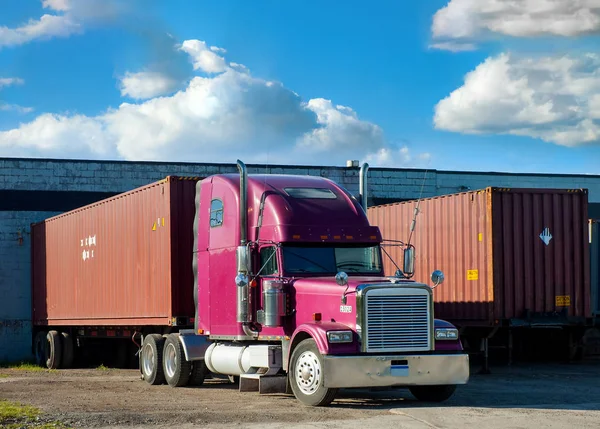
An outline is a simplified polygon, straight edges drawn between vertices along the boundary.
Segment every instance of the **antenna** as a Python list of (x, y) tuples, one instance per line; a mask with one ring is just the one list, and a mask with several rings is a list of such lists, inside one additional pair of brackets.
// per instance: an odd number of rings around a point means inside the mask
[(420, 192), (414, 212), (413, 220), (412, 220), (409, 233), (409, 238), (407, 244), (407, 248), (411, 248), (411, 241), (412, 237), (416, 224), (416, 219), (419, 212), (420, 203), (422, 199), (424, 187), (428, 171), (426, 168), (423, 178)]

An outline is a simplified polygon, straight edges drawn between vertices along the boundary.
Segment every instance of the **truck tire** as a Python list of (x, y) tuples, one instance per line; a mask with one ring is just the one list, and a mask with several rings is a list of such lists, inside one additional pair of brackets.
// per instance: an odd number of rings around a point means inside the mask
[(292, 352), (288, 376), (294, 396), (303, 404), (309, 406), (327, 406), (335, 399), (338, 389), (326, 388), (323, 384), (324, 379), (323, 366), (323, 358), (316, 345), (314, 339), (309, 338), (300, 342)]
[(57, 331), (53, 330), (48, 332), (46, 336), (45, 351), (45, 357), (46, 367), (50, 369), (57, 369), (61, 367), (62, 353), (62, 337)]
[(62, 335), (63, 353), (61, 367), (64, 368), (72, 368), (74, 360), (75, 351), (74, 350), (74, 345), (72, 336), (68, 333), (62, 331)]
[(47, 333), (43, 331), (39, 331), (34, 338), (34, 342), (33, 346), (35, 359), (37, 366), (45, 366), (46, 364), (45, 350), (46, 338)]
[(201, 386), (204, 382), (208, 371), (205, 364), (204, 360), (198, 360), (192, 362), (192, 367), (188, 384), (192, 386)]
[(165, 340), (160, 334), (151, 334), (144, 337), (142, 348), (140, 355), (140, 371), (141, 369), (143, 379), (151, 385), (156, 385), (163, 384), (165, 381), (162, 359), (163, 361), (163, 352)]
[(186, 386), (189, 380), (192, 367), (190, 362), (186, 360), (182, 343), (180, 342), (178, 334), (169, 334), (166, 339), (164, 346), (163, 357), (163, 366), (165, 378), (168, 384), (172, 387), (179, 387)]
[(454, 393), (456, 389), (456, 385), (439, 385), (437, 386), (413, 386), (409, 388), (410, 392), (420, 401), (427, 402), (442, 402), (450, 398)]

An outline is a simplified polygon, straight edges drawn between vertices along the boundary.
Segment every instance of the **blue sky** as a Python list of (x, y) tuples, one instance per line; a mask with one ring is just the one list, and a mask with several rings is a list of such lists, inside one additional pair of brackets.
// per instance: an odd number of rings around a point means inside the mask
[(532, 2), (523, 2), (521, 9), (485, 9), (491, 1), (364, 2), (270, 1), (252, 2), (132, 1), (127, 8), (113, 0), (26, 0), (3, 3), (0, 18), (0, 156), (19, 156), (215, 162), (234, 162), (238, 157), (250, 162), (344, 165), (347, 158), (368, 161), (372, 166), (417, 167), (459, 170), (581, 173), (600, 174), (600, 61), (596, 47), (600, 30), (600, 5), (573, 9), (560, 4), (530, 10)]

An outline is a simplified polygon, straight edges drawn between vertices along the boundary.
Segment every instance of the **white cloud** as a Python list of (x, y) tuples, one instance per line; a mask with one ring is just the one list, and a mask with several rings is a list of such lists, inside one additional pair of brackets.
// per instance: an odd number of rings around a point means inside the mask
[(213, 47), (209, 49), (204, 41), (196, 40), (185, 40), (179, 49), (187, 53), (192, 59), (194, 70), (200, 70), (209, 73), (219, 73), (224, 72), (227, 68), (224, 58), (216, 54), (213, 50), (219, 50), (220, 48)]
[(396, 149), (387, 147), (379, 149), (379, 150), (366, 156), (365, 161), (371, 165), (375, 165), (381, 167), (388, 167), (392, 168), (407, 167), (417, 168), (424, 167), (429, 167), (431, 159), (432, 158), (430, 153), (421, 153), (414, 155), (408, 146), (403, 146)]
[[(600, 32), (600, 0), (514, 0), (510, 1), (500, 0), (450, 0), (447, 5), (436, 12), (434, 16), (431, 29), (433, 38), (441, 40), (478, 40), (492, 33), (518, 37), (530, 37), (548, 35), (571, 37), (580, 35)], [(439, 43), (439, 48), (444, 50), (445, 44)]]
[(26, 113), (31, 113), (34, 109), (30, 107), (24, 107), (19, 105), (0, 102), (0, 111), (15, 111), (19, 113), (25, 114)]
[(16, 85), (20, 85), (24, 84), (24, 80), (20, 78), (1, 78), (0, 76), (0, 88)]
[(495, 57), (490, 57), (465, 76), (464, 85), (436, 104), (434, 122), (437, 129), (467, 133), (503, 133), (528, 136), (566, 146), (600, 142), (600, 55), (593, 55), (532, 58), (517, 58), (505, 53)]
[(440, 43), (435, 43), (430, 45), (430, 48), (449, 51), (453, 52), (457, 52), (472, 51), (477, 49), (476, 45), (472, 43), (467, 43), (445, 42)]
[(134, 73), (128, 72), (120, 79), (120, 87), (121, 95), (130, 97), (134, 99), (147, 99), (171, 93), (178, 88), (179, 82), (163, 73), (148, 71)]
[(57, 11), (68, 11), (71, 7), (71, 1), (69, 0), (42, 0), (42, 6), (45, 8), (51, 9)]
[(31, 20), (17, 28), (9, 28), (5, 26), (0, 26), (0, 48), (19, 45), (30, 42), (37, 39), (48, 39), (54, 37), (67, 37), (72, 34), (81, 32), (81, 25), (65, 15), (53, 15), (45, 14), (38, 20)]

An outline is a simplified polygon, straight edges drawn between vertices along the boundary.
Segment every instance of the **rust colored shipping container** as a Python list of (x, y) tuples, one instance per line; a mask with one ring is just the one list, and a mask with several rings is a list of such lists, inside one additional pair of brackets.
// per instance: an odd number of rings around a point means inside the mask
[[(445, 273), (446, 282), (434, 290), (436, 316), (463, 326), (476, 326), (489, 327), (512, 321), (522, 321), (536, 315), (564, 315), (570, 322), (591, 317), (588, 239), (588, 190), (536, 189), (509, 189), (489, 187), (485, 189), (424, 199), (420, 201), (416, 226), (411, 239), (416, 254), (415, 279), (425, 282), (433, 270), (440, 269)], [(368, 208), (369, 222), (380, 227), (384, 239), (407, 241), (417, 201), (411, 201)], [(402, 262), (401, 248), (388, 246), (388, 251), (395, 261)], [(395, 268), (386, 257), (386, 274), (394, 274)]]
[(38, 325), (71, 326), (116, 326), (173, 325), (174, 317), (177, 324), (186, 323), (194, 316), (193, 283), (193, 224), (195, 216), (195, 196), (197, 179), (170, 176), (163, 180), (79, 209), (59, 215), (32, 226), (32, 298), (33, 324)]
[(595, 316), (600, 316), (600, 219), (589, 219), (589, 232), (590, 254), (591, 289), (592, 305), (592, 311)]

